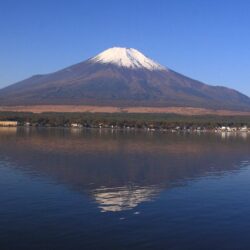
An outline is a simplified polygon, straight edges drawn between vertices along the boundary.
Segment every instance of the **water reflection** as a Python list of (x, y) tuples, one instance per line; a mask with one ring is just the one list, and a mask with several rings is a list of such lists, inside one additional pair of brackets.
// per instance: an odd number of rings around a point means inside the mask
[(243, 139), (247, 139), (250, 135), (250, 133), (248, 132), (223, 132), (225, 131), (217, 133), (222, 136), (220, 137), (223, 139), (232, 138), (236, 138), (238, 137)]
[(241, 135), (207, 134), (194, 135), (186, 134), (168, 134), (137, 132), (107, 131), (70, 129), (28, 129), (20, 128), (10, 129), (0, 128), (0, 161), (7, 161), (13, 166), (14, 172), (16, 168), (30, 175), (38, 175), (62, 184), (71, 189), (86, 195), (94, 201), (102, 212), (116, 212), (135, 208), (141, 203), (155, 199), (163, 191), (177, 185), (185, 185), (188, 180), (209, 175), (215, 175), (219, 176), (231, 171), (239, 170), (249, 164), (250, 140), (248, 134)]
[(3, 137), (4, 133), (5, 135), (10, 134), (16, 134), (17, 130), (17, 127), (0, 127), (0, 132)]
[(117, 212), (127, 210), (134, 208), (139, 204), (146, 201), (151, 201), (160, 191), (159, 187), (155, 187), (151, 186), (150, 187), (146, 187), (126, 186), (128, 187), (108, 188), (101, 188), (95, 189), (92, 193), (98, 205), (102, 212)]

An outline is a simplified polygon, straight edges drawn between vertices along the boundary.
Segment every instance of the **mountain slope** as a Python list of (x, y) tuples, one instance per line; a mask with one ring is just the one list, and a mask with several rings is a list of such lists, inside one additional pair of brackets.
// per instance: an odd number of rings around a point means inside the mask
[(118, 48), (112, 48), (88, 60), (53, 73), (44, 75), (38, 75), (12, 85), (0, 90), (0, 105), (9, 105), (68, 104), (100, 105), (123, 106), (153, 106), (151, 107), (170, 106), (197, 107), (219, 109), (246, 110), (250, 110), (250, 98), (234, 90), (223, 87), (211, 86), (189, 78), (164, 67), (148, 58), (138, 51), (134, 49)]

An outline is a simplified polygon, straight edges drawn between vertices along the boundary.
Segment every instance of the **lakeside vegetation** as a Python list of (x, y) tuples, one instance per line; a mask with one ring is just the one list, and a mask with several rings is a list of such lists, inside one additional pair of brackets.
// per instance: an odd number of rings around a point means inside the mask
[(245, 126), (250, 127), (250, 116), (232, 116), (200, 115), (194, 116), (171, 114), (155, 114), (149, 113), (145, 114), (139, 113), (55, 113), (43, 113), (9, 112), (0, 112), (0, 121), (17, 121), (19, 125), (41, 126), (56, 127), (70, 127), (73, 123), (83, 127), (111, 127), (122, 128), (126, 127), (135, 128), (143, 128), (166, 129), (174, 129), (178, 127), (181, 129), (193, 129), (197, 128), (206, 129), (212, 129), (224, 126), (229, 127), (241, 127)]

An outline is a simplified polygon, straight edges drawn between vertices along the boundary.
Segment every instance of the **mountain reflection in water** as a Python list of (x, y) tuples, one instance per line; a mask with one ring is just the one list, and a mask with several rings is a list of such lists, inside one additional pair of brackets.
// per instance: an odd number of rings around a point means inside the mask
[(87, 130), (73, 129), (0, 128), (0, 161), (9, 163), (12, 167), (30, 175), (34, 174), (50, 179), (54, 182), (62, 184), (71, 189), (84, 194), (91, 198), (97, 205), (102, 212), (117, 212), (132, 209), (144, 202), (156, 199), (160, 192), (177, 185), (184, 185), (188, 180), (209, 175), (222, 175), (227, 172), (236, 170), (249, 164), (250, 139), (248, 134), (202, 134), (198, 135), (182, 134), (172, 134), (137, 132)]
[(117, 212), (134, 208), (139, 204), (146, 201), (149, 201), (155, 197), (159, 192), (159, 188), (157, 187), (150, 186), (148, 187), (133, 187), (103, 188), (97, 189), (93, 191), (93, 195), (100, 208), (102, 212)]

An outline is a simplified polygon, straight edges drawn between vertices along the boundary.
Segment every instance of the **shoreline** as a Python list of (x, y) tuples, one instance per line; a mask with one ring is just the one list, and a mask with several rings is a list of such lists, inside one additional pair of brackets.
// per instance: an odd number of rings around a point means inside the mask
[(0, 126), (0, 129), (19, 129), (17, 128), (34, 129), (65, 129), (78, 131), (85, 130), (93, 130), (106, 131), (133, 132), (154, 132), (175, 133), (206, 133), (217, 133), (224, 134), (222, 133), (229, 134), (250, 134), (250, 127), (245, 130), (240, 130), (240, 127), (236, 130), (221, 130), (220, 128), (208, 129), (204, 128), (198, 129), (200, 128), (188, 129), (179, 128), (173, 129), (151, 128), (145, 128), (127, 127), (123, 128), (119, 127), (88, 127), (81, 126), (77, 127), (69, 126), (34, 126), (19, 125), (15, 126)]

